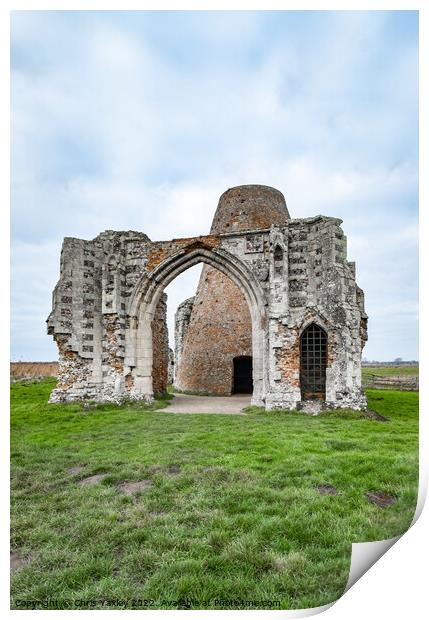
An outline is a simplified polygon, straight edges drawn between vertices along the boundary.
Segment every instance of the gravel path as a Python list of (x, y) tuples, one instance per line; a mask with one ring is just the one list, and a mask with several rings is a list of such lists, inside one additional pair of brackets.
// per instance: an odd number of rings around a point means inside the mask
[(175, 394), (168, 407), (157, 411), (173, 413), (206, 413), (229, 414), (234, 414), (245, 415), (242, 411), (243, 408), (250, 405), (251, 395), (237, 395), (222, 397), (199, 396), (183, 394)]

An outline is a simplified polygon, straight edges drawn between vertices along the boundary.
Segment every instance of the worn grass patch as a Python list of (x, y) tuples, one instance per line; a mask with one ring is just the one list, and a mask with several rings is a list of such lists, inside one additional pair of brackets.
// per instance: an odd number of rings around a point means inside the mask
[[(47, 398), (55, 382), (48, 380), (37, 383), (12, 385), (11, 444), (12, 472), (12, 551), (15, 562), (12, 580), (12, 608), (20, 607), (19, 601), (69, 600), (76, 609), (82, 601), (93, 601), (94, 608), (116, 608), (116, 600), (125, 600), (128, 609), (147, 599), (152, 608), (226, 608), (230, 599), (243, 600), (243, 607), (266, 607), (275, 600), (274, 608), (288, 609), (323, 605), (340, 597), (347, 581), (352, 542), (389, 538), (406, 530), (412, 519), (416, 502), (418, 471), (418, 393), (369, 390), (369, 406), (390, 419), (388, 424), (346, 412), (317, 416), (250, 410), (246, 416), (160, 414), (132, 404), (85, 409), (80, 405), (47, 405)], [(368, 498), (394, 496), (395, 502), (382, 508)], [(96, 483), (84, 485), (81, 481), (99, 475)]]

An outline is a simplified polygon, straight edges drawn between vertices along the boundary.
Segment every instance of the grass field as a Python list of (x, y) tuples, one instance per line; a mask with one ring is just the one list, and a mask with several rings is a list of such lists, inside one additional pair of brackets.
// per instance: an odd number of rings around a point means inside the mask
[[(390, 419), (384, 423), (350, 412), (329, 413), (314, 417), (296, 413), (252, 413), (245, 416), (168, 414), (144, 410), (133, 405), (85, 409), (79, 405), (47, 405), (47, 399), (54, 380), (12, 384), (11, 441), (12, 477), (12, 551), (15, 570), (12, 580), (12, 608), (22, 608), (23, 602), (53, 600), (56, 606), (110, 608), (124, 607), (181, 608), (270, 607), (286, 609), (319, 606), (339, 598), (347, 582), (352, 542), (389, 538), (406, 530), (412, 519), (416, 502), (418, 475), (418, 393), (369, 390), (369, 406)], [(384, 509), (368, 501), (365, 492), (384, 492), (396, 501)], [(128, 484), (140, 482), (140, 491)]]
[[(11, 362), (10, 367), (10, 376), (12, 381), (26, 380), (30, 380), (53, 377), (57, 376), (58, 366), (58, 362)], [(419, 366), (409, 366), (399, 365), (397, 366), (384, 366), (362, 367), (362, 377), (363, 381), (373, 376), (419, 376)]]
[(400, 365), (398, 366), (384, 366), (362, 367), (362, 378), (370, 376), (381, 376), (385, 377), (394, 376), (419, 376), (419, 366), (408, 366)]

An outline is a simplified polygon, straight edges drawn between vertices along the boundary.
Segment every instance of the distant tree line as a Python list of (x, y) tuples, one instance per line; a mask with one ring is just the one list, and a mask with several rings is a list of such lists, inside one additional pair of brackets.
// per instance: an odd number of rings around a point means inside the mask
[(400, 365), (405, 366), (419, 366), (419, 360), (403, 360), (403, 358), (399, 357), (391, 361), (387, 361), (369, 360), (366, 358), (362, 358), (362, 366), (396, 366)]

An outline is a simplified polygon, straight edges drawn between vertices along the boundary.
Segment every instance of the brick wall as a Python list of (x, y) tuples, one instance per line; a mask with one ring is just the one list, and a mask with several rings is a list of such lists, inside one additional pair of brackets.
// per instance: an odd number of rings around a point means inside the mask
[(248, 305), (242, 293), (232, 281), (217, 270), (205, 265), (203, 269), (188, 329), (177, 370), (175, 384), (177, 389), (218, 394), (231, 394), (233, 374), (233, 357), (241, 355), (251, 355), (251, 320)]

